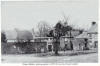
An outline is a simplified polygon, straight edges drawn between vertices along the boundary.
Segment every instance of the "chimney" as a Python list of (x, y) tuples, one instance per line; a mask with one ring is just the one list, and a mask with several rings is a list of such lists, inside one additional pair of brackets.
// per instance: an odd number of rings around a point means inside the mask
[(92, 24), (92, 26), (96, 24), (97, 23), (93, 21)]

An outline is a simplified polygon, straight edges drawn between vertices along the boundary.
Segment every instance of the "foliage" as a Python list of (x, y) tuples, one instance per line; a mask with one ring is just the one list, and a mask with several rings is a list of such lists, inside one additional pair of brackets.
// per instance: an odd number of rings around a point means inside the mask
[(8, 49), (7, 45), (6, 41), (7, 43), (6, 36), (5, 32), (1, 32), (1, 53), (4, 54), (5, 54)]
[(1, 32), (1, 42), (2, 42), (6, 43), (7, 41), (6, 40), (6, 36), (5, 32)]
[[(55, 26), (53, 31), (52, 29), (51, 31), (50, 31), (48, 36), (53, 37), (54, 37), (54, 42), (55, 54), (58, 55), (58, 51), (60, 43), (60, 38), (61, 36), (65, 36), (66, 35), (68, 31), (72, 30), (72, 27), (68, 25), (66, 26), (64, 26), (61, 22), (60, 20)], [(71, 47), (72, 47), (72, 43), (70, 42), (71, 43)]]

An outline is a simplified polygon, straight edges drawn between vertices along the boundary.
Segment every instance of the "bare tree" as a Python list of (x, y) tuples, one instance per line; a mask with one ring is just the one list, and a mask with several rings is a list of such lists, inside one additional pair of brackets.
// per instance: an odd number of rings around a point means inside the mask
[(38, 23), (38, 29), (40, 38), (41, 37), (46, 37), (49, 32), (50, 28), (51, 29), (50, 25), (45, 22), (46, 21), (42, 21)]

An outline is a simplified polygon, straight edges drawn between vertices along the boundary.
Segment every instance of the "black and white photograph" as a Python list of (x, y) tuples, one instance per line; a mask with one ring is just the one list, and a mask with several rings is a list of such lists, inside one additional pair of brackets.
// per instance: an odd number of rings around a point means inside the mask
[(49, 64), (49, 63), (53, 64), (57, 64), (62, 63), (60, 64), (77, 63), (98, 63), (98, 18), (99, 14), (98, 7), (99, 3), (97, 2), (100, 0), (65, 0), (59, 0), (57, 1), (1, 1), (1, 63), (34, 63), (32, 64), (37, 63), (37, 64), (42, 63)]

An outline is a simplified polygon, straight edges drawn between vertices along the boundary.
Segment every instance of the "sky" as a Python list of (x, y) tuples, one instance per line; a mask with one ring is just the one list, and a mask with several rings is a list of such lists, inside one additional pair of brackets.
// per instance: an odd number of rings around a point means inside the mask
[(64, 18), (63, 13), (66, 17), (67, 18), (68, 16), (68, 24), (73, 25), (79, 28), (82, 28), (87, 29), (91, 26), (91, 22), (94, 21), (98, 22), (98, 0), (67, 0), (65, 1), (48, 1), (50, 2), (44, 1), (45, 2), (41, 1), (14, 1), (16, 2), (12, 1), (2, 1), (1, 4), (1, 29), (4, 30), (13, 30), (14, 28), (30, 30), (33, 28), (35, 29), (33, 30), (37, 30), (37, 24), (42, 21), (44, 21), (51, 25), (52, 26), (54, 26), (59, 20), (63, 20)]

